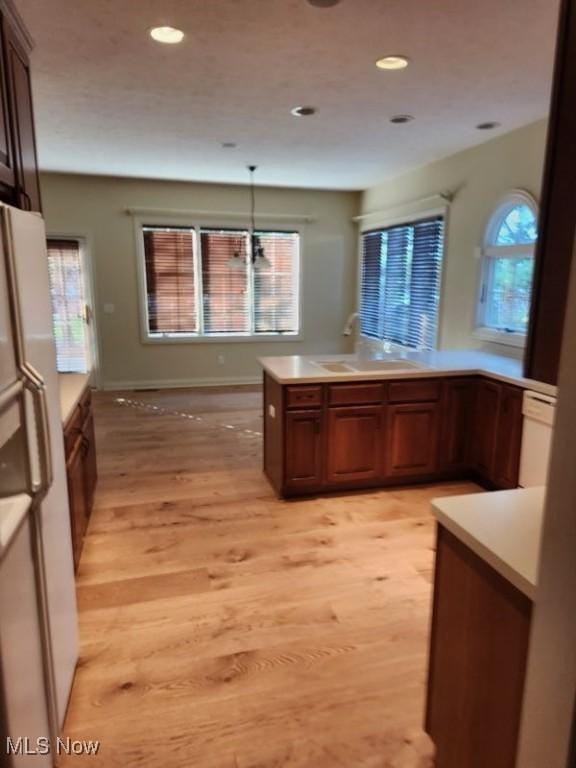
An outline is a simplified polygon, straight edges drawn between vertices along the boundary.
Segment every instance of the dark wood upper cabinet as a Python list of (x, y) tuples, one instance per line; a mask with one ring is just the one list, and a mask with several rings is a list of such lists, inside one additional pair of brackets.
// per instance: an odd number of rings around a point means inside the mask
[(30, 68), (28, 56), (16, 33), (8, 21), (4, 17), (3, 27), (5, 66), (8, 86), (15, 166), (16, 205), (26, 210), (41, 211), (41, 203), (32, 97)]
[(351, 406), (328, 409), (326, 452), (327, 459), (326, 480), (331, 484), (370, 481), (377, 479), (381, 473), (381, 428), (384, 412), (382, 406)]
[(532, 305), (525, 362), (526, 377), (557, 385), (558, 372), (570, 274), (576, 230), (576, 207), (574, 203), (574, 182), (576, 176), (576, 34), (576, 0), (562, 0), (546, 159), (542, 191), (538, 241), (536, 250)]
[(10, 196), (15, 185), (15, 178), (13, 162), (13, 155), (9, 106), (8, 104), (5, 50), (4, 40), (2, 35), (0, 35), (0, 186), (8, 191), (8, 196)]

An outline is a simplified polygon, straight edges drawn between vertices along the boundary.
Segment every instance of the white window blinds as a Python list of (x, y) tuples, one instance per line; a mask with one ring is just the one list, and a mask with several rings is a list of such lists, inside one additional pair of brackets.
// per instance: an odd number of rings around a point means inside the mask
[(88, 359), (88, 338), (86, 324), (86, 304), (85, 300), (80, 246), (78, 241), (49, 239), (47, 244), (49, 281), (53, 320), (53, 330), (56, 347), (57, 367), (59, 372), (86, 372), (89, 366)]
[(299, 251), (300, 235), (296, 232), (260, 231), (255, 233), (265, 253), (265, 259), (252, 259), (250, 234), (246, 229), (194, 228), (180, 228), (145, 226), (143, 230), (147, 323), (148, 338), (179, 336), (244, 336), (297, 334), (299, 329)]
[(263, 247), (269, 266), (264, 266), (254, 270), (254, 332), (266, 334), (271, 333), (281, 334), (297, 333), (299, 309), (298, 300), (299, 275), (298, 271), (299, 251), (299, 234), (291, 232), (258, 232), (259, 242)]
[(248, 267), (245, 255), (247, 248), (247, 233), (243, 231), (201, 230), (202, 278), (203, 298), (204, 334), (246, 334), (250, 332), (250, 306), (248, 284)]
[(444, 224), (441, 216), (429, 219), (364, 233), (362, 240), (361, 331), (364, 336), (384, 340), (404, 346), (424, 350), (434, 349), (436, 345), (444, 232)]
[(147, 299), (148, 329), (151, 334), (163, 335), (195, 332), (197, 328), (196, 293), (195, 288), (195, 234), (193, 230), (170, 228), (143, 228)]

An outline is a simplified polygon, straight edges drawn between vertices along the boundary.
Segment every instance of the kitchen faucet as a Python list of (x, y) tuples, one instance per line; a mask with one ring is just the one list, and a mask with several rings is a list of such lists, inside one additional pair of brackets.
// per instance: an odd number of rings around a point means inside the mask
[(352, 312), (349, 316), (342, 332), (342, 336), (352, 336), (354, 322), (359, 318), (359, 312)]

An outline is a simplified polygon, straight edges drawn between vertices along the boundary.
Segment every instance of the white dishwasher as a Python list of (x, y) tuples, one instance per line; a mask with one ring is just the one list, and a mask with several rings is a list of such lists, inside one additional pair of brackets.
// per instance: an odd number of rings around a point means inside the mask
[(556, 405), (556, 397), (526, 390), (523, 397), (523, 426), (521, 450), (519, 480), (519, 485), (524, 488), (546, 485)]

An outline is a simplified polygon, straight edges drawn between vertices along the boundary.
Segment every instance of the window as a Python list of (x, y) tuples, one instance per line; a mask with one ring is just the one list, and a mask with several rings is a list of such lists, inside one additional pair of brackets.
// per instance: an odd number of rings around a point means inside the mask
[(53, 328), (57, 358), (57, 367), (59, 372), (86, 372), (89, 368), (87, 321), (87, 305), (85, 300), (82, 267), (82, 258), (80, 244), (75, 240), (63, 240), (50, 239), (47, 244), (49, 280), (53, 318)]
[(534, 251), (537, 238), (537, 207), (535, 201), (525, 192), (513, 192), (499, 205), (491, 217), (486, 231), (483, 248), (482, 281), (478, 316), (481, 336), (484, 330), (488, 339), (491, 335), (497, 340), (503, 340), (505, 333), (511, 342), (515, 335), (526, 336), (529, 318), (534, 261)]
[(266, 262), (253, 264), (251, 256), (251, 239), (248, 230), (198, 227), (165, 227), (148, 225), (143, 227), (146, 304), (146, 335), (151, 339), (279, 336), (284, 335), (295, 336), (299, 331), (299, 262), (300, 236), (298, 232), (257, 231), (256, 235), (264, 249)]
[(416, 349), (429, 350), (436, 348), (444, 231), (443, 217), (435, 217), (424, 220), (362, 233), (362, 267), (360, 325), (362, 335)]

